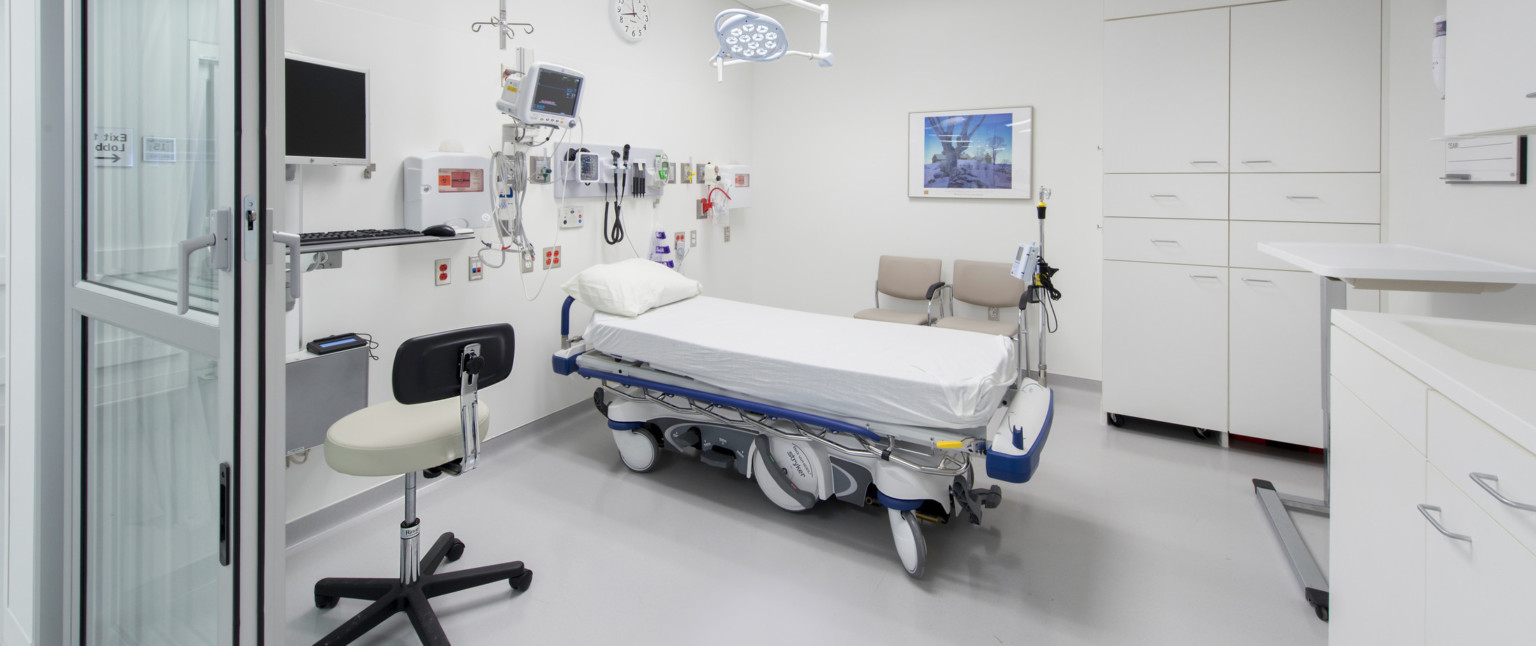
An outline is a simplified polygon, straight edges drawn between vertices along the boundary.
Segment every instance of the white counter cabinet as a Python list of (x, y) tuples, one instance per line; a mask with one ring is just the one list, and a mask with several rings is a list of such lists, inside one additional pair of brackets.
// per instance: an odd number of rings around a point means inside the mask
[[(1514, 503), (1536, 505), (1536, 453), (1469, 411), (1508, 407), (1455, 385), (1466, 382), (1405, 342), (1404, 334), (1376, 334), (1394, 318), (1336, 313), (1332, 336), (1332, 510), (1330, 532), (1330, 644), (1345, 646), (1353, 644), (1526, 644), (1536, 632), (1536, 616), (1529, 607), (1536, 594), (1536, 511), (1499, 501), (1494, 492)], [(1441, 393), (1433, 384), (1445, 384), (1454, 394)]]
[(1447, 0), (1445, 131), (1450, 136), (1536, 132), (1536, 67), (1530, 63), (1536, 59), (1536, 38), (1532, 38), (1531, 27), (1536, 24), (1536, 3), (1529, 0)]

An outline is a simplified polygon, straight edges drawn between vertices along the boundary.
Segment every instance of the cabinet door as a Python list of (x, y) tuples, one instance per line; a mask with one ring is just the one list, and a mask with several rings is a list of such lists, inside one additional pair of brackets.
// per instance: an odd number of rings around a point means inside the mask
[(1536, 556), (1522, 546), (1435, 468), (1429, 469), (1428, 504), (1440, 506), (1442, 511), (1434, 515), (1448, 531), (1466, 535), (1472, 542), (1448, 538), (1423, 521), (1426, 543), (1425, 561), (1426, 565), (1425, 590), (1427, 643), (1460, 646), (1472, 644), (1530, 644), (1536, 632), (1536, 613), (1531, 612), (1532, 599), (1536, 599)]
[(1423, 614), (1425, 605), (1424, 522), (1416, 507), (1424, 500), (1426, 464), (1423, 456), (1358, 398), (1347, 385), (1333, 378), (1331, 397), (1333, 429), (1331, 447), (1332, 472), (1331, 507), (1329, 534), (1330, 644), (1387, 644), (1407, 646), (1425, 644)]
[(1108, 412), (1220, 431), (1227, 430), (1227, 272), (1226, 268), (1117, 261), (1106, 261), (1104, 276), (1104, 318), (1103, 405)]
[(1319, 279), (1311, 273), (1266, 270), (1232, 269), (1231, 274), (1230, 433), (1314, 447), (1322, 447), (1322, 375)]
[(1105, 26), (1104, 171), (1111, 173), (1157, 173), (1226, 172), (1228, 155), (1228, 49), (1229, 9), (1217, 9), (1108, 22)]
[(1228, 265), (1228, 222), (1224, 220), (1189, 220), (1142, 218), (1104, 218), (1104, 259), (1199, 265), (1224, 266)]
[(1232, 8), (1231, 74), (1231, 151), (1233, 172), (1378, 172), (1380, 167), (1381, 96), (1381, 0), (1289, 0)]
[(1228, 176), (1224, 174), (1207, 173), (1203, 174), (1108, 174), (1103, 177), (1103, 215), (1109, 217), (1226, 220), (1228, 216)]
[(1536, 67), (1529, 63), (1536, 58), (1536, 43), (1531, 34), (1531, 26), (1536, 24), (1536, 4), (1527, 0), (1448, 0), (1447, 7), (1445, 123), (1447, 135), (1464, 135), (1513, 131), (1529, 132), (1536, 128)]

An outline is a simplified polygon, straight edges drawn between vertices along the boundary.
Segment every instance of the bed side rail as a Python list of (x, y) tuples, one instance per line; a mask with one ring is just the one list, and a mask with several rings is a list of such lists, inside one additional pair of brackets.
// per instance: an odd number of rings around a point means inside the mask
[(572, 305), (576, 302), (573, 297), (568, 296), (562, 305), (561, 320), (561, 343), (560, 350), (553, 355), (553, 369), (555, 373), (565, 376), (571, 375), (577, 371), (576, 358), (587, 350), (587, 344), (579, 337), (573, 340), (570, 336), (570, 317)]
[(1040, 457), (1052, 426), (1054, 414), (1054, 391), (1030, 380), (1013, 398), (1002, 426), (994, 436), (988, 449), (986, 464), (988, 477), (1013, 483), (1023, 483), (1029, 481), (1039, 466)]

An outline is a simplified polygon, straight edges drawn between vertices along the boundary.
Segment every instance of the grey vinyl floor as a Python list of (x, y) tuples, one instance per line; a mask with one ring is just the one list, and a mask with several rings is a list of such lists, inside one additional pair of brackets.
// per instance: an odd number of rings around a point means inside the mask
[[(536, 573), (531, 590), (519, 595), (498, 584), (438, 598), (434, 606), (454, 644), (1324, 644), (1327, 630), (1306, 603), (1252, 492), (1251, 478), (1266, 477), (1287, 493), (1320, 497), (1324, 470), (1318, 456), (1265, 448), (1224, 448), (1181, 429), (1146, 423), (1118, 429), (1103, 424), (1097, 391), (1058, 385), (1056, 424), (1033, 482), (1006, 486), (1002, 506), (988, 512), (982, 525), (924, 526), (930, 557), (924, 580), (909, 579), (895, 556), (884, 511), (827, 501), (800, 515), (775, 508), (751, 481), (672, 454), (652, 473), (634, 474), (621, 465), (601, 417), (590, 408), (499, 437), (480, 469), (462, 477), (436, 480), (418, 496), (424, 546), (443, 531), (452, 530), (468, 544), (464, 557), (444, 571), (521, 559)], [(390, 504), (290, 548), (287, 555), (287, 643), (312, 643), (365, 605), (346, 600), (322, 612), (312, 605), (312, 582), (327, 576), (395, 576), (397, 569), (399, 506)], [(406, 618), (396, 615), (358, 644), (419, 644)], [(1298, 515), (1303, 534), (1326, 566), (1327, 520)]]

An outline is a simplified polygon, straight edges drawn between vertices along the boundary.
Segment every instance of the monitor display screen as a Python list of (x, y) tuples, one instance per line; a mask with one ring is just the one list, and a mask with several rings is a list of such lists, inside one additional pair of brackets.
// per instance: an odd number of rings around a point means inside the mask
[(570, 75), (543, 68), (537, 76), (531, 110), (568, 117), (575, 117), (583, 79), (579, 76)]
[(288, 57), (285, 64), (286, 140), (286, 156), (290, 163), (367, 163), (369, 159), (367, 72), (333, 66)]

